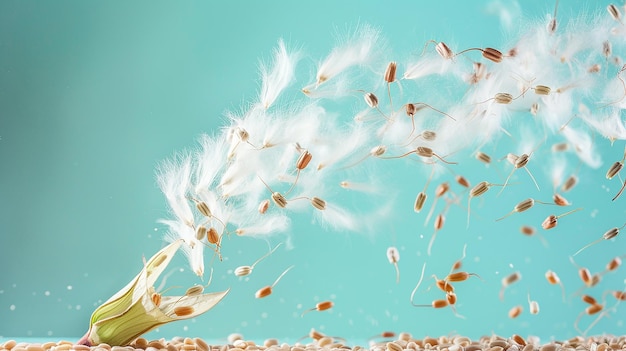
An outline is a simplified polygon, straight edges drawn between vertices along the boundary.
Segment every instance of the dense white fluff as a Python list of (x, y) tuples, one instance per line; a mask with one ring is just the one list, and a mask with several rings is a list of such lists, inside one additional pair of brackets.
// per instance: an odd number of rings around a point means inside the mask
[(278, 41), (278, 46), (274, 52), (274, 59), (273, 66), (269, 68), (261, 64), (261, 70), (262, 86), (260, 94), (260, 101), (263, 107), (267, 109), (272, 105), (283, 90), (292, 82), (297, 62), (300, 56), (298, 52), (288, 52), (282, 39)]

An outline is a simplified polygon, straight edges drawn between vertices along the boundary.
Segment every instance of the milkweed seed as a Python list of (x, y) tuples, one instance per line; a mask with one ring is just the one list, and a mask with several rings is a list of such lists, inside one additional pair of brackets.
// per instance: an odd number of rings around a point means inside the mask
[(535, 200), (531, 198), (524, 200), (519, 203), (514, 207), (513, 211), (510, 212), (506, 215), (496, 220), (497, 221), (499, 221), (507, 217), (516, 212), (518, 213), (523, 212), (529, 209), (534, 206), (534, 204)]
[(512, 319), (516, 318), (522, 313), (523, 309), (524, 308), (520, 305), (519, 305), (510, 309), (508, 313), (509, 318), (513, 318)]
[(545, 277), (549, 284), (556, 285), (556, 284), (560, 285), (562, 292), (562, 300), (565, 301), (565, 291), (564, 286), (557, 274), (553, 271), (549, 270), (545, 273)]
[(566, 192), (570, 190), (577, 184), (578, 180), (578, 179), (575, 175), (571, 175), (565, 182), (561, 188), (562, 192)]
[(448, 292), (446, 295), (446, 299), (449, 305), (455, 305), (455, 304), (457, 300), (457, 295), (453, 292)]
[(311, 203), (313, 207), (319, 210), (325, 210), (326, 208), (326, 201), (322, 199), (317, 197), (313, 197), (312, 199), (311, 197)]
[(455, 176), (455, 181), (460, 185), (466, 188), (469, 188), (470, 186), (470, 184), (468, 180), (464, 177), (460, 175), (456, 175), (458, 176)]
[(161, 294), (155, 292), (151, 294), (151, 299), (153, 303), (156, 307), (159, 307), (161, 303), (162, 299), (162, 298)]
[(310, 162), (312, 158), (312, 154), (308, 151), (306, 149), (304, 150), (303, 150), (296, 163), (296, 168), (299, 170), (305, 169), (307, 167)]
[(449, 274), (448, 274), (444, 280), (447, 282), (459, 282), (467, 280), (470, 276), (475, 276), (479, 278), (480, 279), (479, 275), (475, 273), (461, 272), (454, 272)]
[(490, 164), (491, 162), (491, 157), (488, 155), (480, 151), (479, 150), (476, 154), (476, 159), (486, 164)]
[(396, 283), (399, 283), (400, 278), (400, 274), (398, 264), (399, 258), (399, 252), (396, 247), (391, 246), (387, 250), (387, 257), (389, 262), (394, 265), (396, 272)]
[(255, 297), (258, 298), (263, 298), (271, 294), (272, 292), (272, 287), (270, 286), (266, 286), (260, 289), (255, 293)]
[(626, 226), (626, 222), (622, 227), (615, 227), (610, 229), (604, 233), (602, 237), (586, 245), (577, 251), (573, 256), (575, 256), (579, 253), (591, 246), (596, 244), (602, 241), (603, 240), (608, 240), (612, 239), (618, 235), (620, 230)]
[(454, 54), (450, 48), (444, 43), (440, 42), (436, 44), (435, 49), (436, 51), (442, 58), (447, 59), (452, 59), (454, 56)]
[(512, 102), (513, 98), (513, 97), (511, 94), (507, 93), (497, 93), (493, 98), (496, 103), (501, 104), (509, 104)]
[(322, 301), (324, 302), (317, 303), (315, 307), (304, 311), (301, 315), (301, 318), (305, 314), (312, 311), (324, 311), (329, 309), (333, 307), (334, 305), (335, 304), (331, 301)]
[(270, 255), (282, 245), (282, 243), (279, 243), (278, 245), (265, 254), (259, 258), (250, 266), (240, 266), (235, 269), (234, 274), (237, 276), (244, 276), (249, 275), (257, 264)]
[(617, 161), (610, 167), (606, 174), (606, 179), (611, 179), (619, 172), (620, 172), (624, 165), (622, 162), (618, 161)]
[(483, 57), (492, 61), (496, 63), (500, 63), (503, 59), (503, 55), (500, 51), (493, 48), (485, 48), (482, 52)]
[(207, 228), (205, 226), (199, 225), (196, 231), (196, 239), (199, 240), (203, 240), (205, 237), (207, 232)]
[(551, 91), (551, 88), (547, 86), (542, 85), (538, 85), (533, 88), (536, 94), (541, 95), (549, 95)]
[(405, 111), (407, 115), (407, 116), (412, 117), (415, 115), (416, 111), (416, 106), (413, 104), (410, 103), (405, 105)]
[(437, 279), (437, 278), (434, 274), (433, 277), (435, 279), (436, 283), (435, 283), (438, 288), (442, 291), (446, 293), (450, 293), (454, 292), (454, 286), (447, 281), (443, 279)]
[(377, 108), (379, 102), (377, 96), (372, 93), (369, 92), (364, 94), (364, 99), (367, 104), (370, 108)]
[(187, 289), (185, 295), (188, 296), (195, 296), (200, 294), (204, 291), (204, 287), (200, 285), (195, 285)]
[(414, 206), (414, 211), (417, 213), (419, 213), (422, 209), (427, 197), (427, 195), (423, 192), (421, 192), (417, 195)]
[(548, 230), (554, 228), (558, 223), (558, 219), (562, 217), (566, 216), (572, 213), (582, 210), (582, 208), (578, 208), (567, 212), (562, 214), (558, 216), (553, 215), (549, 215), (542, 223), (542, 225), (543, 229)]
[(273, 192), (271, 196), (271, 198), (275, 204), (279, 207), (284, 208), (287, 206), (287, 201), (285, 197), (281, 194), (277, 192)]
[(265, 214), (269, 208), (270, 202), (269, 200), (265, 199), (259, 204), (258, 208), (258, 212), (261, 214)]
[(617, 300), (622, 301), (626, 301), (626, 291), (620, 291), (614, 290), (616, 291), (612, 291), (611, 293)]
[(386, 151), (386, 147), (383, 145), (379, 145), (377, 146), (376, 146), (370, 150), (370, 155), (374, 156), (375, 157), (379, 157), (383, 155)]
[(179, 306), (174, 308), (174, 314), (180, 317), (190, 315), (194, 313), (194, 308), (191, 306)]
[[(539, 306), (538, 302), (530, 299), (530, 294), (528, 294), (529, 312), (530, 314), (535, 315), (539, 313)], [(517, 342), (520, 344), (522, 343)]]
[(467, 222), (467, 226), (469, 229), (470, 215), (470, 211), (471, 199), (482, 195), (486, 192), (488, 191), (491, 186), (501, 186), (497, 184), (492, 184), (485, 181), (482, 181), (472, 188), (470, 191), (468, 199), (468, 205)]
[(613, 271), (617, 269), (621, 264), (622, 262), (620, 257), (614, 257), (606, 266), (606, 271)]
[(424, 130), (421, 134), (422, 134), (422, 138), (427, 141), (432, 141), (436, 139), (437, 133), (433, 131), (428, 130)]
[(194, 200), (196, 205), (196, 207), (201, 214), (208, 218), (212, 218), (212, 214), (208, 206), (205, 202), (201, 201)]
[(579, 276), (585, 285), (590, 286), (592, 282), (591, 274), (588, 268), (580, 267), (578, 271)]
[(591, 296), (585, 294), (581, 296), (582, 301), (588, 304), (593, 305), (597, 304), (597, 300)]
[(521, 279), (521, 272), (517, 271), (501, 279), (501, 289), (499, 294), (500, 300), (504, 300), (504, 294), (507, 287)]
[(434, 300), (428, 305), (414, 305), (412, 306), (419, 307), (431, 307), (436, 309), (441, 308), (448, 306), (448, 302), (447, 299), (437, 299), (439, 300)]
[(392, 83), (396, 80), (396, 76), (397, 64), (395, 61), (391, 61), (388, 65), (385, 73), (384, 78), (387, 83)]
[(252, 267), (250, 266), (239, 266), (234, 270), (234, 274), (237, 276), (244, 276), (249, 275), (252, 271)]
[(609, 4), (607, 7), (607, 10), (611, 16), (615, 21), (621, 22), (621, 13), (619, 9), (613, 4)]
[(533, 116), (536, 116), (539, 111), (539, 104), (535, 102), (531, 105), (530, 112)]
[(521, 227), (520, 228), (520, 232), (525, 235), (530, 236), (534, 235), (536, 231), (534, 227), (530, 226), (523, 226)]
[(206, 233), (207, 237), (207, 241), (211, 244), (215, 244), (218, 245), (220, 241), (220, 237), (217, 231), (214, 227), (212, 227), (208, 229)]
[(556, 192), (553, 196), (553, 201), (556, 205), (561, 206), (567, 206), (571, 205), (569, 201), (559, 194), (557, 193)]
[(594, 304), (590, 306), (589, 306), (585, 309), (585, 313), (588, 315), (592, 315), (597, 313), (601, 311), (604, 307), (603, 305), (599, 304)]

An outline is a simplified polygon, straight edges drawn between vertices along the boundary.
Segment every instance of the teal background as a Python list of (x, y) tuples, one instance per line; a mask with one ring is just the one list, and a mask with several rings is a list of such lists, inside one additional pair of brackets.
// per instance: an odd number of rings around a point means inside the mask
[[(279, 38), (305, 51), (303, 66), (311, 68), (334, 47), (334, 34), (366, 22), (379, 28), (395, 52), (417, 56), (428, 39), (448, 40), (461, 47), (502, 45), (518, 34), (501, 29), (498, 18), (486, 12), (487, 1), (309, 1), (225, 2), (109, 1), (4, 1), (0, 2), (0, 281), (0, 337), (78, 338), (86, 331), (92, 310), (127, 283), (142, 267), (142, 255), (149, 257), (162, 246), (165, 229), (157, 220), (168, 216), (167, 204), (155, 181), (155, 166), (176, 152), (194, 147), (199, 134), (216, 132), (227, 123), (224, 111), (235, 110), (256, 97), (259, 86), (258, 71), (259, 59), (268, 60)], [(523, 221), (512, 215), (506, 225), (485, 219), (506, 214), (524, 194), (525, 187), (511, 187), (502, 207), (489, 207), (486, 199), (475, 201), (476, 214), (469, 231), (465, 230), (465, 212), (458, 208), (440, 233), (427, 271), (443, 276), (468, 243), (467, 270), (479, 273), (484, 281), (473, 278), (459, 287), (459, 311), (466, 319), (455, 318), (451, 311), (412, 307), (408, 301), (424, 260), (422, 253), (433, 229), (411, 210), (415, 191), (397, 196), (398, 207), (377, 236), (328, 232), (302, 215), (296, 215), (291, 232), (294, 249), (280, 249), (261, 263), (247, 281), (235, 278), (229, 270), (254, 261), (268, 250), (266, 242), (242, 237), (224, 248), (225, 261), (216, 265), (211, 290), (233, 289), (224, 302), (199, 318), (162, 327), (148, 337), (195, 336), (223, 341), (232, 331), (257, 340), (272, 337), (297, 339), (315, 328), (327, 334), (363, 340), (384, 330), (407, 331), (417, 336), (457, 333), (474, 337), (491, 334), (537, 335), (543, 338), (568, 338), (576, 334), (572, 324), (584, 306), (573, 294), (581, 285), (567, 257), (585, 244), (625, 221), (624, 197), (611, 204), (616, 185), (603, 179), (607, 165), (622, 157), (624, 140), (611, 145), (602, 139), (604, 165), (599, 170), (581, 169), (581, 184), (566, 197), (577, 206), (585, 206), (585, 215), (564, 219), (554, 231), (542, 233), (550, 245), (544, 248), (537, 238), (522, 238), (517, 229)], [(594, 272), (601, 270), (613, 256), (626, 254), (622, 236), (609, 243), (603, 242), (576, 258)], [(559, 16), (573, 18), (585, 13), (604, 13), (608, 2), (560, 1)], [(521, 25), (543, 21), (555, 5), (550, 1), (523, 1)], [(511, 320), (505, 316), (509, 308), (519, 303), (527, 308), (526, 293), (541, 304), (541, 314)], [(501, 277), (517, 269), (523, 270), (523, 280), (508, 290), (505, 303), (497, 299)], [(624, 333), (624, 306), (592, 332)], [(282, 279), (273, 295), (260, 301), (252, 297), (257, 289), (272, 282), (291, 263), (297, 266)], [(560, 288), (546, 284), (542, 274), (549, 268), (558, 272), (568, 291), (568, 304), (561, 303)], [(401, 284), (395, 285), (395, 273), (384, 253), (391, 244), (400, 248)], [(167, 282), (188, 284), (198, 282), (181, 255), (172, 266), (186, 271)], [(607, 289), (624, 289), (624, 269), (606, 276), (596, 295)], [(329, 298), (336, 303), (331, 311), (300, 316), (301, 311)], [(415, 182), (420, 189), (428, 173), (400, 173), (395, 182)], [(294, 88), (309, 82), (310, 72), (300, 68)], [(544, 168), (537, 164), (532, 171), (545, 184), (550, 184)], [(528, 214), (540, 222), (545, 216), (545, 210)], [(518, 172), (516, 182), (529, 181), (523, 172)], [(435, 295), (418, 295), (427, 304)], [(477, 162), (474, 176), (485, 169)], [(509, 151), (492, 152), (500, 158)], [(591, 319), (581, 321), (583, 329)]]

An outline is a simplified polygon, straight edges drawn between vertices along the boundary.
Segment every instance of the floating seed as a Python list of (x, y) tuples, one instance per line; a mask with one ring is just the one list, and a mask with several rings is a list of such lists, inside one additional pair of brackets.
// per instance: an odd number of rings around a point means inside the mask
[(602, 241), (603, 240), (608, 240), (612, 239), (618, 235), (620, 230), (626, 226), (626, 222), (622, 227), (615, 227), (610, 229), (603, 234), (601, 238), (586, 245), (577, 251), (573, 256), (575, 256), (579, 253), (591, 246), (596, 244)]
[(549, 284), (556, 285), (556, 284), (560, 285), (562, 292), (562, 298), (564, 302), (565, 300), (565, 291), (564, 286), (557, 274), (553, 271), (549, 270), (545, 273), (545, 277)]
[(553, 196), (553, 203), (559, 206), (569, 206), (570, 204), (570, 202), (558, 193), (555, 193)]
[(523, 309), (524, 308), (520, 305), (519, 305), (510, 309), (508, 313), (509, 318), (513, 318), (512, 319), (516, 318), (522, 313)]
[(322, 199), (317, 197), (313, 197), (312, 199), (311, 197), (311, 202), (312, 206), (319, 210), (325, 210), (326, 208), (326, 201), (325, 201)]
[(500, 300), (504, 300), (504, 294), (507, 287), (521, 279), (521, 273), (517, 271), (505, 277), (501, 280), (501, 289), (499, 294)]
[(606, 174), (606, 179), (611, 179), (619, 172), (620, 172), (624, 165), (621, 161), (617, 161), (610, 167)]
[(265, 199), (259, 204), (258, 208), (258, 212), (261, 214), (265, 214), (269, 208), (270, 202), (269, 200)]
[(476, 154), (476, 159), (486, 164), (490, 164), (491, 162), (491, 157), (488, 155), (480, 151), (479, 150)]
[(547, 86), (542, 85), (538, 85), (533, 88), (536, 94), (541, 95), (549, 95), (551, 91), (551, 88)]
[(399, 252), (396, 247), (391, 246), (387, 250), (387, 257), (390, 263), (394, 265), (396, 272), (396, 283), (399, 283), (400, 275), (398, 264), (399, 258)]
[(621, 16), (622, 16), (620, 11), (614, 4), (610, 4), (607, 6), (607, 10), (611, 16), (615, 21), (621, 22)]
[(367, 92), (369, 93), (365, 93), (364, 98), (365, 101), (370, 108), (377, 108), (379, 102), (377, 97), (373, 93)]
[(423, 192), (421, 192), (417, 195), (414, 206), (414, 211), (417, 213), (419, 213), (422, 209), (427, 197), (427, 195)]
[(331, 301), (322, 301), (324, 302), (317, 303), (315, 307), (307, 310), (302, 313), (301, 316), (305, 316), (303, 315), (305, 314), (312, 311), (322, 311), (327, 310), (333, 307), (334, 305), (335, 304)]
[(582, 208), (578, 208), (565, 213), (558, 216), (552, 215), (548, 216), (542, 223), (542, 227), (546, 230), (554, 228), (558, 223), (558, 219), (561, 217), (565, 216), (578, 211), (582, 210)]
[(387, 83), (392, 83), (396, 80), (396, 76), (397, 64), (395, 61), (391, 61), (388, 65), (385, 73), (384, 78)]

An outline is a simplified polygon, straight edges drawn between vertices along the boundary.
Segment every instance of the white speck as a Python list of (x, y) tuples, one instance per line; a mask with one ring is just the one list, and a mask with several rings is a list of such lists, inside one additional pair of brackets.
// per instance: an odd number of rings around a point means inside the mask
[(265, 319), (268, 318), (268, 314), (267, 312), (263, 312), (261, 315), (261, 318)]
[(53, 332), (52, 331), (48, 331), (47, 334), (48, 336), (52, 336), (53, 334)]
[(76, 305), (75, 308), (77, 310), (81, 310), (81, 305)]
[(14, 311), (16, 308), (16, 306), (14, 305), (10, 305), (9, 309), (12, 311)]
[(297, 304), (296, 307), (298, 309), (302, 309), (303, 308), (302, 304)]
[(68, 285), (67, 288), (67, 290), (71, 290), (74, 288), (70, 285)]
[(14, 288), (16, 288), (17, 284), (15, 283), (13, 283), (12, 286)]
[(50, 291), (45, 291), (44, 294), (46, 296), (50, 296)]
[(514, 268), (514, 265), (511, 263), (509, 263), (509, 267), (512, 268)]
[(241, 324), (242, 327), (247, 327), (248, 323), (246, 321), (242, 321)]
[(421, 233), (419, 236), (420, 239), (423, 239), (424, 237), (423, 233), (422, 235)]
[(480, 257), (479, 256), (475, 256), (474, 258), (474, 262), (480, 262)]
[(188, 327), (186, 324), (183, 328), (183, 331), (188, 331)]
[(477, 240), (480, 240), (478, 241), (483, 240), (483, 238), (480, 234), (477, 238)]
[(154, 230), (156, 233), (158, 230), (158, 228), (155, 227)]
[(595, 218), (598, 213), (598, 209), (594, 209), (591, 213), (590, 216), (591, 218)]
[(3, 294), (4, 292), (4, 290), (0, 290), (0, 294)]

